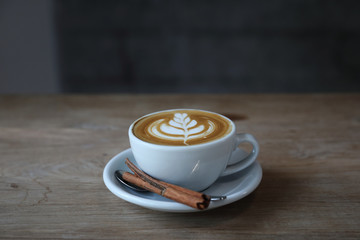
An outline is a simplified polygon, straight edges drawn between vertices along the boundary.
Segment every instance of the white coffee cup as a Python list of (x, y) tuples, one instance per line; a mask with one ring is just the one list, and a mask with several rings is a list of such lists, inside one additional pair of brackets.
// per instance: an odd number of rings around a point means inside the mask
[[(214, 113), (229, 121), (231, 129), (226, 135), (218, 139), (200, 144), (185, 146), (176, 146), (151, 143), (140, 139), (134, 135), (133, 130), (134, 125), (140, 118), (132, 123), (128, 131), (131, 148), (135, 159), (140, 168), (154, 178), (174, 184), (197, 191), (203, 190), (207, 188), (217, 180), (221, 176), (230, 175), (243, 169), (242, 161), (254, 162), (259, 152), (259, 147), (258, 143), (252, 135), (246, 133), (236, 134), (236, 126), (231, 120), (224, 116)], [(252, 150), (248, 156), (238, 159), (237, 162), (229, 164), (232, 155), (240, 144), (248, 141), (252, 146)], [(172, 109), (167, 111), (180, 111), (185, 109)], [(155, 112), (144, 116), (145, 117), (159, 113)], [(212, 112), (201, 110), (195, 110), (197, 111)]]

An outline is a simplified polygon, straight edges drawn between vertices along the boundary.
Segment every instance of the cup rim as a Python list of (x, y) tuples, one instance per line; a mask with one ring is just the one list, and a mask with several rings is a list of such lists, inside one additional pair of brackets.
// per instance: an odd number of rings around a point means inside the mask
[[(175, 109), (170, 109), (153, 112), (142, 116), (136, 119), (130, 126), (128, 130), (129, 137), (132, 137), (131, 136), (138, 141), (139, 141), (144, 144), (155, 148), (166, 148), (170, 149), (171, 148), (175, 149), (188, 148), (192, 148), (207, 147), (211, 145), (217, 144), (225, 141), (232, 136), (233, 136), (236, 130), (236, 127), (233, 121), (227, 117), (221, 114), (214, 112), (206, 110), (199, 109), (183, 108), (177, 108)], [(202, 143), (191, 145), (183, 146), (185, 145), (170, 145), (158, 144), (145, 141), (139, 138), (134, 134), (132, 130), (135, 123), (144, 118), (148, 116), (163, 112), (175, 111), (177, 110), (181, 110), (198, 111), (210, 113), (220, 116), (225, 119), (230, 123), (232, 127), (231, 131), (224, 136), (218, 139), (203, 143)]]

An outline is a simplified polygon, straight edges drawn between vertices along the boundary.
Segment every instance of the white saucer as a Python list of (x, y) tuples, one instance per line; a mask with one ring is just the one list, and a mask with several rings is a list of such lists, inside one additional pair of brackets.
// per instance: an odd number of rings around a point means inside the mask
[[(134, 163), (136, 162), (130, 148), (114, 156), (106, 165), (103, 172), (103, 179), (105, 184), (110, 191), (117, 196), (128, 202), (147, 208), (160, 211), (173, 212), (192, 212), (201, 211), (173, 201), (156, 194), (149, 192), (136, 192), (121, 184), (114, 178), (114, 172), (119, 169), (122, 169), (130, 171), (125, 164), (125, 159), (127, 158)], [(211, 202), (207, 210), (212, 209), (226, 205), (236, 201), (248, 195), (257, 188), (262, 178), (262, 169), (258, 161), (256, 161), (241, 171), (228, 176), (219, 178), (214, 184), (204, 191), (206, 194), (215, 196), (224, 195), (228, 197), (224, 200)], [(233, 162), (244, 154), (241, 150), (234, 154), (233, 154), (231, 162)]]

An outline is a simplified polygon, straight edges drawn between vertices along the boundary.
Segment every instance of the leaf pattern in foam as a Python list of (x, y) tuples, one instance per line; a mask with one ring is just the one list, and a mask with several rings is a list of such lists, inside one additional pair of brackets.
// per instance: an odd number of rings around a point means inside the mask
[(165, 121), (165, 119), (160, 119), (150, 124), (148, 129), (150, 134), (157, 138), (167, 139), (171, 141), (175, 141), (182, 140), (185, 145), (189, 145), (187, 142), (188, 140), (198, 138), (205, 138), (213, 131), (214, 127), (212, 122), (208, 120), (206, 125), (202, 124), (198, 124), (196, 120), (192, 119), (185, 113), (176, 113), (171, 120)]
[(184, 138), (184, 144), (188, 144), (185, 142), (188, 140), (189, 134), (189, 129), (192, 127), (196, 126), (197, 122), (195, 120), (191, 120), (189, 116), (185, 113), (175, 113), (174, 116), (173, 120), (170, 120), (169, 124), (174, 127), (181, 128), (183, 132)]

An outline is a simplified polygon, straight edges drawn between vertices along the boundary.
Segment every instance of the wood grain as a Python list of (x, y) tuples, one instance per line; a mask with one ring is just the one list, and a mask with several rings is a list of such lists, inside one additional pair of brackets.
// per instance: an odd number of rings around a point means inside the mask
[[(0, 96), (0, 239), (189, 239), (360, 239), (360, 94), (334, 94), (280, 95), (65, 95), (43, 96)], [(221, 208), (199, 213), (181, 214), (157, 212), (136, 206), (119, 199), (106, 188), (102, 180), (103, 168), (112, 156), (129, 147), (127, 129), (133, 120), (145, 114), (159, 110), (184, 107), (209, 110), (225, 114), (234, 120), (239, 132), (249, 132), (258, 139), (261, 149), (258, 159), (263, 168), (264, 174), (262, 182), (256, 191), (244, 199)]]

